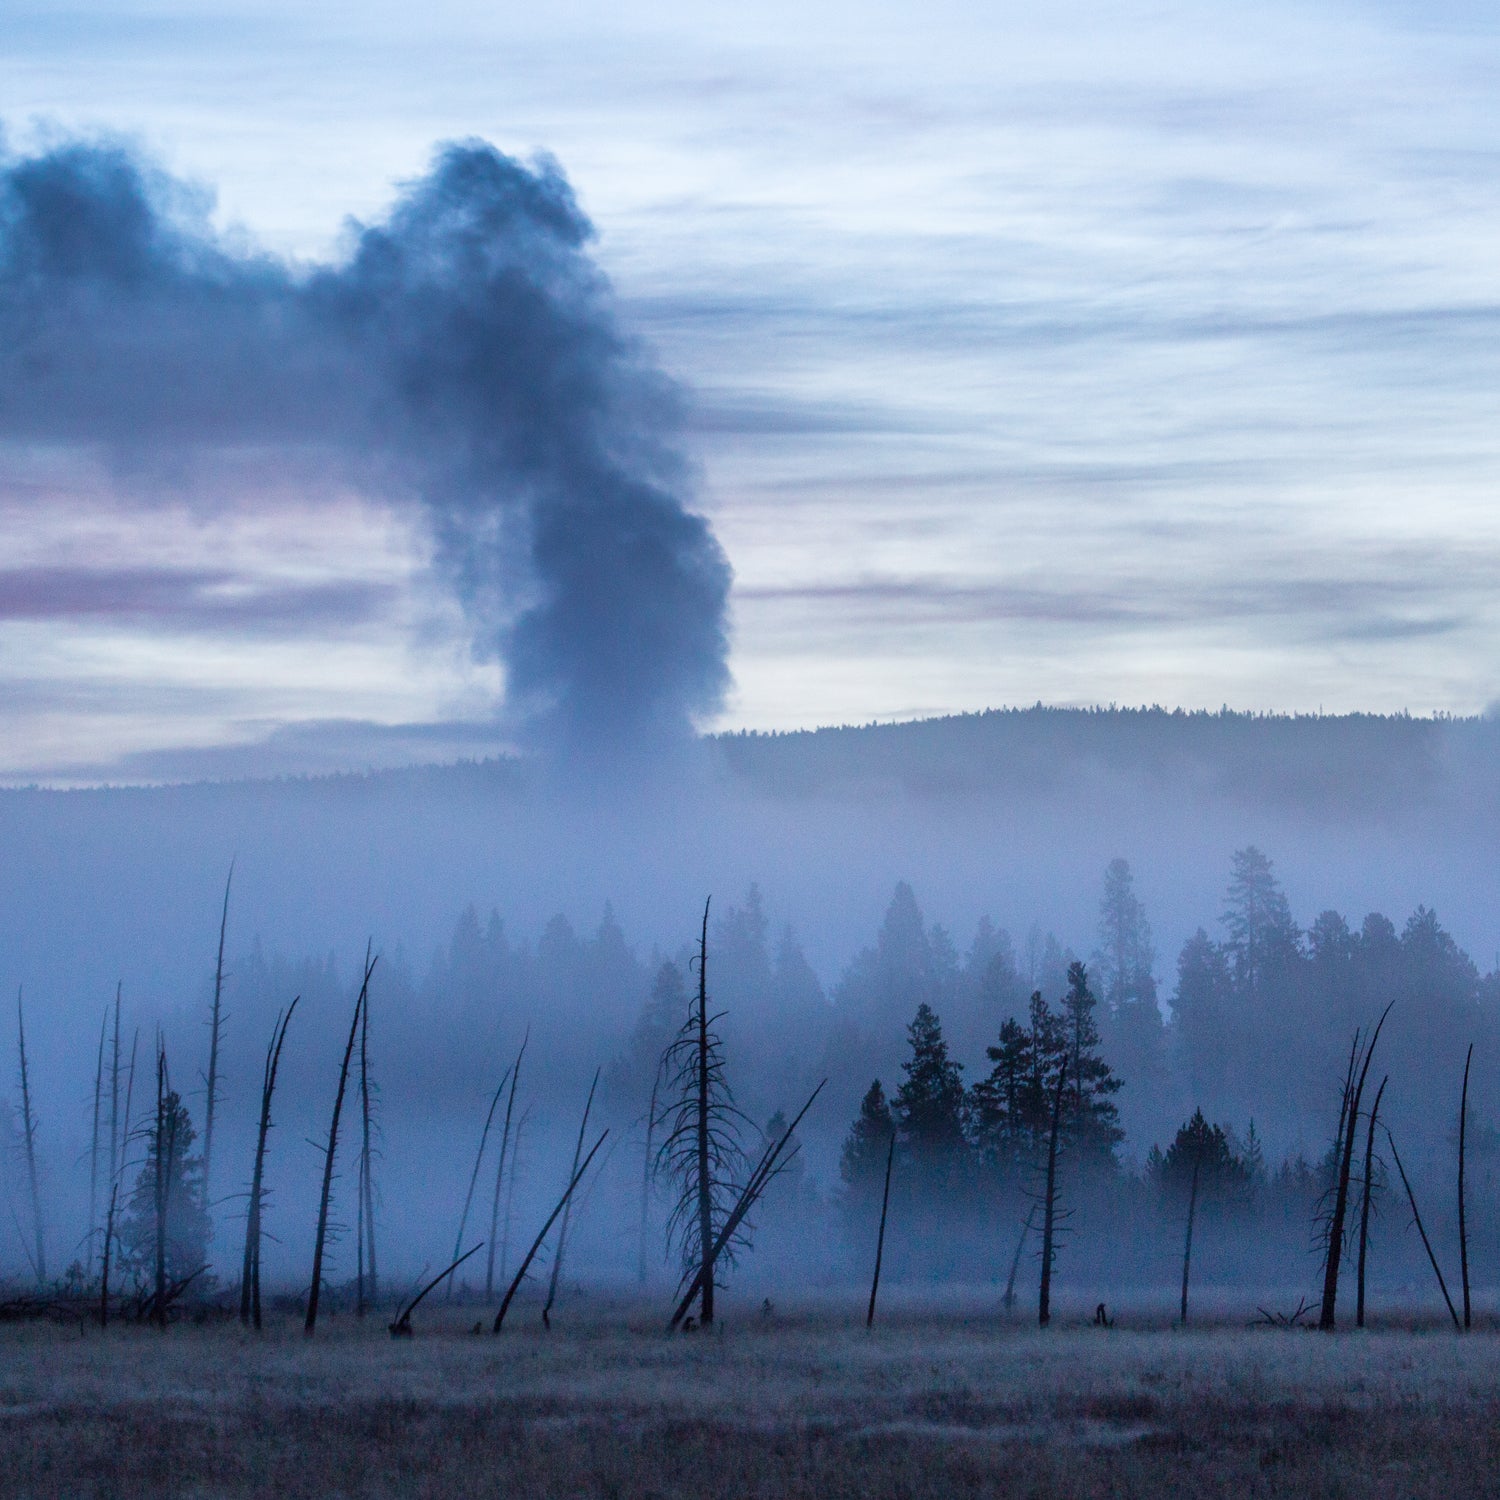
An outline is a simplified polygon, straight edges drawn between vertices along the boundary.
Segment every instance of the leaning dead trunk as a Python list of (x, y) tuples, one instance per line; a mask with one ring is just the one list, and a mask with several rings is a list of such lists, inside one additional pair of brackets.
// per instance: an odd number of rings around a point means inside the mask
[(1471, 1328), (1471, 1306), (1465, 1204), (1465, 1156), (1468, 1084), (1473, 1048), (1472, 1042), (1467, 1053), (1463, 1079), (1458, 1141), (1458, 1224), (1460, 1248), (1463, 1313), (1463, 1326), (1466, 1332)]
[[(571, 1212), (571, 1200), (564, 1208), (558, 1236), (557, 1246), (553, 1257), (547, 1298), (542, 1311), (542, 1324), (550, 1330), (550, 1313), (555, 1303), (564, 1255)], [(576, 1173), (585, 1137), (592, 1102), (601, 1071), (597, 1069), (587, 1098), (569, 1176)]]
[(158, 1034), (157, 1045), (157, 1102), (153, 1141), (155, 1159), (153, 1189), (154, 1229), (154, 1276), (153, 1319), (161, 1329), (166, 1327), (168, 1302), (167, 1244), (175, 1163), (177, 1132), (177, 1114), (172, 1102), (164, 1043)]
[(342, 1062), (326, 1150), (310, 1288), (304, 1330), (308, 1336), (315, 1332), (321, 1286), (333, 1173), (335, 1162), (340, 1115), (345, 1094), (350, 1066), (375, 962), (367, 951), (363, 978)]
[(1008, 1313), (1012, 1310), (1016, 1301), (1015, 1287), (1021, 1258), (1026, 1240), (1033, 1226), (1036, 1204), (1032, 1203), (1029, 1207), (1027, 1216), (1017, 1241), (1010, 1268), (1005, 1292), (1001, 1303)]
[(705, 1278), (711, 1279), (718, 1256), (724, 1252), (744, 1219), (779, 1170), (780, 1159), (800, 1123), (827, 1082), (826, 1077), (815, 1089), (794, 1120), (780, 1138), (769, 1145), (722, 1226), (712, 1248), (682, 1297), (669, 1324), (669, 1330), (675, 1330), (685, 1317)]
[[(499, 1221), (501, 1189), (506, 1175), (507, 1150), (511, 1142), (511, 1123), (520, 1070), (529, 1037), (529, 1027), (510, 1071), (510, 1087), (503, 1127), (492, 1200), (491, 1217), (485, 1280), (485, 1296), (487, 1300), (492, 1296), (496, 1261), (496, 1237)], [(507, 1205), (506, 1235), (508, 1240), (509, 1209)], [(500, 1275), (504, 1275), (503, 1257)]]
[(883, 1257), (883, 1246), (887, 1221), (888, 1205), (896, 1134), (892, 1131), (888, 1145), (888, 1156), (885, 1170), (882, 1203), (877, 1238), (877, 1250), (867, 1311), (867, 1329), (873, 1326), (875, 1310)]
[(114, 1225), (118, 1195), (118, 1181), (112, 1183), (105, 1224), (101, 1266), (100, 1299), (100, 1328), (108, 1327), (109, 1299), (112, 1242), (114, 1237)]
[(202, 1191), (203, 1207), (206, 1214), (212, 1201), (210, 1194), (210, 1178), (219, 1083), (219, 1055), (222, 1014), (221, 1006), (224, 980), (224, 955), (227, 926), (227, 915), (233, 871), (231, 862), (224, 894), (217, 954), (214, 990), (210, 1021), (210, 1053), (207, 1080), (202, 1160)]
[(369, 1007), (368, 984), (366, 980), (363, 1011), (360, 1023), (360, 1082), (362, 1125), (362, 1144), (357, 1187), (359, 1228), (357, 1310), (362, 1317), (367, 1304), (378, 1300), (378, 1280), (374, 1218), (372, 1136), (370, 1074), (368, 1056), (368, 1027)]
[(591, 1150), (571, 1178), (561, 1197), (522, 1261), (515, 1276), (508, 1287), (492, 1326), (492, 1333), (497, 1334), (501, 1332), (507, 1311), (529, 1268), (557, 1217), (562, 1213), (566, 1205), (609, 1133), (607, 1128), (600, 1136)]
[(1422, 1223), (1413, 1192), (1388, 1127), (1386, 1127), (1388, 1142), (1412, 1211), (1414, 1222), (1422, 1241), (1456, 1330), (1461, 1328), (1460, 1320), (1448, 1291), (1446, 1283)]
[(300, 996), (297, 996), (284, 1014), (279, 1013), (268, 1048), (264, 1069), (261, 1107), (249, 1202), (241, 1282), (240, 1323), (261, 1327), (260, 1300), (260, 1253), (262, 1233), (263, 1187), (264, 1164), (274, 1089), (287, 1027)]
[(483, 1242), (478, 1242), (468, 1251), (459, 1255), (441, 1272), (424, 1285), (407, 1303), (398, 1310), (396, 1317), (387, 1327), (393, 1338), (409, 1338), (413, 1336), (411, 1314), (424, 1298), (441, 1282), (447, 1277), (450, 1281), (457, 1268), (482, 1248)]
[[(1356, 1123), (1359, 1117), (1362, 1095), (1379, 1035), (1391, 1007), (1392, 1001), (1385, 1009), (1364, 1051), (1358, 1079), (1351, 1092), (1346, 1082), (1346, 1102), (1341, 1110), (1340, 1151), (1334, 1204), (1328, 1230), (1323, 1296), (1320, 1308), (1320, 1329), (1332, 1332), (1336, 1327), (1336, 1304), (1340, 1263), (1347, 1209)], [(1358, 1037), (1356, 1033), (1356, 1052), (1358, 1048)]]
[(1184, 1247), (1180, 1304), (1180, 1324), (1185, 1328), (1188, 1322), (1189, 1278), (1193, 1235), (1201, 1160), (1201, 1156), (1195, 1153), (1191, 1183)]
[(36, 1159), (36, 1122), (31, 1099), (28, 1062), (25, 1042), (22, 991), (18, 988), (17, 1010), (21, 1083), (22, 1089), (24, 1141), (33, 1221), (34, 1243), (33, 1267), (40, 1287), (45, 1287), (47, 1281), (44, 1231)]
[(657, 1103), (663, 1060), (659, 1060), (652, 1087), (646, 1120), (645, 1150), (640, 1203), (637, 1281), (643, 1288), (648, 1282), (647, 1242), (648, 1238), (651, 1189), (654, 1173), (653, 1138), (657, 1112)]
[(451, 1302), (453, 1291), (453, 1272), (469, 1255), (460, 1253), (463, 1239), (474, 1196), (488, 1138), (498, 1104), (508, 1082), (510, 1070), (507, 1069), (494, 1093), (483, 1128), (454, 1246), (453, 1260), (447, 1273), (447, 1284), (445, 1288), (445, 1301)]
[(1067, 1071), (1064, 1067), (1059, 1073), (1050, 1126), (1047, 1170), (1045, 1184), (1043, 1238), (1038, 1311), (1039, 1326), (1046, 1327), (1050, 1321), (1050, 1292), (1052, 1263), (1054, 1255), (1056, 1188), (1056, 1173), (1060, 1122)]
[(1369, 1220), (1371, 1207), (1374, 1164), (1373, 1145), (1380, 1104), (1388, 1079), (1388, 1074), (1382, 1081), (1369, 1114), (1363, 1183), (1357, 1266), (1357, 1298), (1356, 1327), (1363, 1328), (1365, 1324), (1366, 1284), (1366, 1268)]

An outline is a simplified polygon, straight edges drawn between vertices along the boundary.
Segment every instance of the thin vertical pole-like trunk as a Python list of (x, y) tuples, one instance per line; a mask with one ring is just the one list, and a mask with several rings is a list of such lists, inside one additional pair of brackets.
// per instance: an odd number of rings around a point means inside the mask
[[(1380, 1033), (1393, 1001), (1382, 1014), (1364, 1051), (1358, 1079), (1351, 1092), (1346, 1084), (1347, 1101), (1341, 1111), (1341, 1134), (1338, 1173), (1333, 1211), (1329, 1226), (1323, 1292), (1319, 1323), (1320, 1329), (1332, 1332), (1336, 1327), (1336, 1301), (1351, 1173), (1355, 1132), (1364, 1088)], [(1356, 1052), (1358, 1048), (1358, 1036), (1356, 1032)], [(1353, 1072), (1351, 1055), (1350, 1078)]]
[(26, 1049), (22, 990), (18, 988), (17, 1006), (20, 1070), (22, 1090), (24, 1139), (33, 1222), (34, 1246), (34, 1267), (39, 1287), (45, 1287), (46, 1281), (45, 1239), (36, 1158), (36, 1121), (31, 1100), (29, 1069)]
[(657, 1102), (662, 1066), (659, 1060), (652, 1087), (646, 1123), (645, 1150), (640, 1203), (637, 1281), (643, 1288), (648, 1282), (648, 1267), (647, 1244), (649, 1225), (650, 1195), (654, 1169), (653, 1146), (654, 1129), (656, 1121)]
[(1459, 1232), (1464, 1331), (1471, 1329), (1471, 1308), (1465, 1192), (1465, 1158), (1468, 1085), (1473, 1048), (1472, 1042), (1467, 1053), (1463, 1079), (1458, 1140), (1458, 1228)]
[(88, 1231), (85, 1266), (86, 1276), (92, 1269), (94, 1250), (94, 1235), (97, 1224), (98, 1188), (104, 1057), (108, 1020), (107, 1012), (102, 1020), (96, 1065), (96, 1076), (94, 1089), (90, 1159)]
[(513, 1218), (514, 1200), (518, 1177), (519, 1147), (523, 1131), (529, 1120), (531, 1111), (529, 1106), (517, 1123), (511, 1149), (500, 1261), (500, 1279), (504, 1280), (508, 1266), (508, 1243)]
[[(555, 1303), (564, 1255), (571, 1211), (571, 1196), (569, 1202), (565, 1205), (559, 1230), (556, 1249), (553, 1257), (547, 1298), (542, 1311), (542, 1323), (550, 1330), (550, 1312)], [(592, 1104), (601, 1070), (597, 1069), (588, 1094), (569, 1176), (576, 1174), (581, 1154)]]
[(700, 940), (697, 1027), (698, 1037), (697, 1124), (698, 1217), (701, 1260), (700, 1271), (701, 1308), (700, 1323), (705, 1328), (711, 1325), (714, 1314), (714, 1280), (711, 1262), (711, 1248), (713, 1241), (709, 1132), (710, 1127), (709, 1058), (707, 1030), (706, 939), (710, 902), (706, 900)]
[(1394, 1139), (1387, 1125), (1386, 1132), (1396, 1166), (1406, 1192), (1415, 1223), (1456, 1330), (1461, 1330), (1461, 1323), (1447, 1288), (1446, 1283), (1424, 1228), (1412, 1189), (1394, 1143)]
[(1034, 1202), (1028, 1207), (1028, 1213), (1017, 1241), (1010, 1268), (1005, 1292), (1001, 1303), (1008, 1313), (1014, 1306), (1016, 1300), (1015, 1287), (1020, 1263), (1026, 1240), (1033, 1226), (1036, 1207)]
[(104, 1228), (104, 1240), (102, 1250), (100, 1294), (100, 1327), (104, 1328), (108, 1326), (111, 1254), (118, 1194), (118, 1180), (111, 1182), (111, 1190)]
[(279, 1013), (268, 1048), (263, 1074), (261, 1107), (253, 1167), (242, 1269), (240, 1305), (240, 1322), (260, 1328), (259, 1270), (262, 1224), (264, 1165), (274, 1089), (287, 1027), (300, 996), (293, 1000), (286, 1013)]
[[(510, 1144), (512, 1115), (521, 1066), (529, 1036), (529, 1027), (510, 1071), (510, 1087), (502, 1132), (502, 1136), (492, 1199), (490, 1230), (487, 1248), (485, 1286), (486, 1300), (493, 1295), (496, 1254), (495, 1244), (499, 1218), (501, 1189), (506, 1176), (506, 1163), (507, 1149)], [(509, 1214), (507, 1209), (506, 1234), (508, 1239)], [(505, 1272), (502, 1261), (501, 1276)]]
[(1363, 1328), (1365, 1324), (1366, 1286), (1366, 1269), (1369, 1219), (1371, 1206), (1374, 1164), (1373, 1145), (1380, 1104), (1388, 1079), (1388, 1074), (1382, 1081), (1369, 1114), (1364, 1171), (1357, 1266), (1357, 1288), (1356, 1327)]
[[(357, 1189), (362, 1230), (358, 1294), (359, 1310), (362, 1316), (366, 1304), (379, 1300), (374, 1215), (371, 1103), (368, 1055), (368, 1030), (369, 1000), (367, 979), (362, 1020), (360, 1024), (360, 1080), (362, 1115), (362, 1145), (360, 1171)], [(366, 1296), (366, 1276), (368, 1276), (368, 1296)]]
[(461, 1247), (471, 1209), (488, 1138), (499, 1101), (509, 1079), (510, 1070), (507, 1069), (494, 1093), (484, 1124), (456, 1237), (452, 1265), (446, 1275), (445, 1301), (452, 1301), (454, 1271), (460, 1262)]
[(339, 1122), (352, 1058), (359, 1031), (374, 963), (367, 948), (363, 977), (340, 1070), (339, 1079), (327, 1143), (313, 1258), (312, 1272), (304, 1330), (308, 1336), (314, 1333), (317, 1321), (333, 1174), (336, 1155)]
[(1187, 1327), (1191, 1253), (1201, 1161), (1201, 1155), (1195, 1154), (1190, 1190), (1183, 1259), (1180, 1305), (1180, 1322), (1183, 1327)]
[(1046, 1327), (1050, 1321), (1050, 1296), (1052, 1263), (1054, 1254), (1056, 1178), (1059, 1133), (1067, 1069), (1063, 1068), (1059, 1072), (1050, 1127), (1044, 1205), (1043, 1242), (1039, 1297), (1039, 1326)]
[(202, 1160), (202, 1189), (203, 1207), (206, 1214), (211, 1203), (210, 1182), (219, 1076), (219, 1053), (222, 1012), (221, 1006), (224, 977), (224, 955), (227, 926), (227, 916), (234, 864), (231, 862), (224, 893), (217, 953), (214, 991), (210, 1022), (210, 1053), (207, 1080)]
[(158, 1032), (157, 1043), (157, 1098), (154, 1137), (155, 1162), (153, 1188), (154, 1228), (154, 1282), (153, 1317), (159, 1328), (165, 1328), (167, 1320), (166, 1294), (167, 1290), (167, 1242), (175, 1152), (176, 1116), (170, 1105), (170, 1088), (164, 1042)]
[(884, 1176), (882, 1203), (877, 1236), (877, 1249), (867, 1310), (867, 1329), (873, 1326), (877, 1296), (883, 1258), (883, 1247), (887, 1220), (889, 1196), (894, 1154), (895, 1133), (892, 1129), (888, 1147), (888, 1153)]
[(121, 1068), (120, 1057), (121, 985), (118, 981), (114, 1012), (110, 1096), (110, 1142), (109, 1175), (112, 1183), (118, 1180), (121, 1154), (123, 1150), (123, 1138), (120, 1132), (119, 1097), (119, 1085)]

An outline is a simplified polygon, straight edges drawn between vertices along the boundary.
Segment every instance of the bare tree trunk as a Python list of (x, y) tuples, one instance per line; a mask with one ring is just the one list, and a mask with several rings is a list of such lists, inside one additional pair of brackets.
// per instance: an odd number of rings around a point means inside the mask
[(45, 1239), (39, 1187), (35, 1145), (36, 1121), (31, 1100), (28, 1062), (25, 1042), (22, 991), (18, 988), (17, 1009), (21, 1083), (22, 1089), (24, 1142), (26, 1154), (34, 1233), (34, 1267), (39, 1287), (45, 1287), (47, 1280), (45, 1253)]
[(153, 1319), (162, 1330), (167, 1326), (167, 1278), (166, 1257), (172, 1183), (175, 1163), (176, 1115), (170, 1106), (170, 1087), (164, 1043), (158, 1032), (157, 1045), (157, 1099), (154, 1138), (155, 1163), (153, 1189), (154, 1225), (154, 1277)]
[(1406, 1175), (1391, 1133), (1386, 1126), (1387, 1138), (1413, 1213), (1413, 1218), (1456, 1330), (1460, 1329), (1461, 1325), (1441, 1271), (1422, 1223), (1412, 1188)]
[(1467, 1109), (1467, 1094), (1473, 1047), (1472, 1042), (1468, 1049), (1463, 1078), (1458, 1143), (1458, 1223), (1460, 1247), (1464, 1331), (1471, 1329), (1471, 1305), (1466, 1221), (1465, 1184), (1465, 1156)]
[(262, 1225), (264, 1163), (274, 1090), (281, 1052), (288, 1024), (299, 1000), (298, 995), (284, 1014), (279, 1012), (268, 1049), (264, 1068), (261, 1107), (249, 1202), (241, 1281), (240, 1322), (260, 1328), (259, 1272)]
[(111, 1079), (110, 1148), (109, 1174), (111, 1182), (115, 1182), (118, 1177), (123, 1140), (120, 1133), (119, 1101), (120, 1054), (121, 984), (117, 982), (117, 992), (114, 1010)]
[(700, 940), (697, 1029), (698, 1033), (697, 1149), (699, 1234), (701, 1257), (699, 1279), (701, 1295), (700, 1326), (711, 1326), (714, 1314), (714, 1281), (710, 1247), (713, 1242), (709, 1128), (710, 1114), (709, 1079), (709, 1056), (706, 1012), (707, 998), (706, 975), (706, 936), (710, 902), (706, 900)]
[(447, 1285), (445, 1289), (445, 1301), (451, 1302), (453, 1287), (453, 1272), (467, 1255), (460, 1256), (461, 1247), (474, 1195), (488, 1137), (499, 1101), (508, 1081), (511, 1070), (507, 1069), (496, 1090), (486, 1117), (455, 1241), (452, 1266), (447, 1274)]
[(339, 1122), (354, 1048), (358, 1035), (374, 963), (367, 948), (363, 978), (342, 1062), (326, 1150), (310, 1288), (304, 1330), (308, 1336), (314, 1333), (317, 1320), (333, 1173), (336, 1153)]
[(210, 1181), (219, 1075), (218, 1070), (222, 1012), (221, 1007), (224, 976), (224, 955), (227, 926), (227, 915), (233, 871), (233, 860), (226, 880), (217, 953), (214, 993), (210, 1021), (211, 1034), (202, 1158), (202, 1194), (204, 1212), (208, 1212), (211, 1201)]
[[(1387, 1005), (1365, 1049), (1357, 1083), (1351, 1089), (1346, 1082), (1346, 1100), (1341, 1112), (1339, 1164), (1333, 1211), (1329, 1226), (1322, 1302), (1320, 1306), (1320, 1329), (1333, 1332), (1336, 1327), (1336, 1300), (1351, 1173), (1354, 1138), (1364, 1088), (1378, 1038), (1393, 1001)], [(1358, 1052), (1358, 1033), (1351, 1058), (1350, 1079), (1353, 1074), (1354, 1055)]]
[[(542, 1311), (542, 1324), (550, 1330), (550, 1312), (555, 1302), (564, 1255), (571, 1210), (571, 1200), (564, 1208), (556, 1249), (553, 1257), (547, 1298)], [(588, 1094), (575, 1150), (570, 1176), (577, 1172), (594, 1095), (601, 1071), (597, 1069)]]
[(517, 1123), (511, 1147), (509, 1173), (500, 1260), (500, 1278), (504, 1280), (508, 1266), (508, 1251), (509, 1235), (513, 1220), (514, 1199), (518, 1176), (519, 1146), (523, 1131), (529, 1120), (531, 1111), (529, 1106)]
[(609, 1133), (606, 1128), (571, 1179), (564, 1192), (522, 1261), (515, 1276), (508, 1287), (492, 1327), (492, 1333), (497, 1334), (501, 1332), (506, 1313), (532, 1261), (540, 1249), (547, 1233), (569, 1200)]
[(1008, 1313), (1014, 1306), (1016, 1300), (1015, 1285), (1025, 1242), (1033, 1226), (1035, 1211), (1035, 1202), (1028, 1207), (1028, 1213), (1017, 1242), (1010, 1268), (1005, 1292), (1001, 1303)]
[(640, 1206), (637, 1279), (640, 1286), (645, 1287), (648, 1281), (647, 1243), (649, 1226), (650, 1192), (654, 1173), (653, 1142), (658, 1093), (663, 1063), (659, 1060), (651, 1091), (646, 1124), (645, 1151)]
[(676, 1328), (683, 1319), (706, 1278), (711, 1279), (715, 1262), (730, 1242), (742, 1221), (777, 1172), (777, 1163), (800, 1123), (827, 1082), (826, 1077), (815, 1089), (801, 1110), (779, 1140), (769, 1144), (720, 1230), (711, 1250), (682, 1297), (669, 1324), (669, 1331)]
[(1199, 1154), (1195, 1153), (1190, 1191), (1183, 1260), (1180, 1306), (1180, 1320), (1183, 1327), (1187, 1327), (1190, 1266), (1193, 1234), (1201, 1159)]
[(111, 1255), (118, 1191), (118, 1180), (111, 1183), (111, 1193), (106, 1217), (101, 1266), (100, 1312), (100, 1329), (107, 1327), (109, 1310), (109, 1295)]
[(97, 1198), (100, 1146), (104, 1049), (108, 1023), (108, 1011), (102, 1020), (98, 1050), (94, 1092), (90, 1160), (88, 1235), (86, 1243), (85, 1275), (92, 1271), (94, 1248), (93, 1237), (97, 1223)]
[[(366, 979), (363, 1014), (360, 1025), (360, 1079), (362, 1114), (362, 1137), (361, 1166), (357, 1188), (362, 1229), (358, 1299), (361, 1316), (367, 1303), (374, 1303), (379, 1297), (374, 1215), (371, 1101), (368, 1056), (368, 1025), (369, 1003), (368, 975)], [(368, 1297), (366, 1297), (365, 1275), (368, 1274)]]
[(1060, 1121), (1067, 1071), (1064, 1067), (1059, 1073), (1050, 1127), (1044, 1206), (1043, 1242), (1039, 1296), (1039, 1326), (1046, 1327), (1050, 1321), (1050, 1294), (1052, 1262), (1054, 1254), (1056, 1185), (1056, 1170)]
[[(507, 1149), (511, 1141), (511, 1121), (521, 1065), (529, 1038), (529, 1027), (510, 1071), (511, 1084), (505, 1115), (493, 1194), (485, 1280), (485, 1296), (487, 1300), (493, 1295), (496, 1249), (495, 1243), (499, 1217), (499, 1208), (502, 1183), (505, 1179)], [(507, 1202), (506, 1237), (508, 1241), (509, 1217), (509, 1197)], [(504, 1275), (503, 1258), (500, 1276)]]
[(882, 1204), (877, 1237), (877, 1250), (867, 1311), (867, 1329), (873, 1326), (878, 1288), (883, 1258), (883, 1246), (887, 1221), (889, 1194), (894, 1156), (895, 1133), (893, 1128), (888, 1145), (888, 1154), (884, 1177)]
[(1383, 1078), (1368, 1118), (1367, 1145), (1365, 1159), (1357, 1266), (1357, 1298), (1356, 1327), (1363, 1328), (1365, 1324), (1366, 1286), (1366, 1268), (1369, 1216), (1371, 1207), (1374, 1163), (1373, 1145), (1380, 1104), (1389, 1075)]

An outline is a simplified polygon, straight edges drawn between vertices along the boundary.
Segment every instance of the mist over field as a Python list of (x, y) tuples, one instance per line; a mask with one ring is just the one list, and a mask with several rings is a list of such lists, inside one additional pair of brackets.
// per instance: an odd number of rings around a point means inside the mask
[[(824, 1075), (830, 1081), (798, 1134), (805, 1150), (756, 1215), (755, 1245), (729, 1279), (750, 1288), (837, 1285), (868, 1275), (870, 1210), (839, 1156), (872, 1078), (897, 1095), (917, 1006), (930, 1004), (968, 1087), (987, 1077), (1003, 1021), (1025, 1017), (1033, 989), (1057, 1007), (1074, 957), (1087, 963), (1123, 1133), (1108, 1180), (1061, 1177), (1073, 1216), (1055, 1274), (1090, 1300), (1173, 1282), (1182, 1220), (1148, 1166), (1198, 1106), (1243, 1149), (1252, 1120), (1263, 1158), (1266, 1227), (1250, 1250), (1228, 1220), (1199, 1230), (1204, 1284), (1312, 1286), (1318, 1183), (1275, 1176), (1299, 1160), (1314, 1173), (1333, 1137), (1351, 1034), (1396, 999), (1374, 1071), (1391, 1077), (1383, 1107), (1436, 1226), (1451, 1220), (1451, 1160), (1465, 1047), (1477, 1044), (1470, 1094), (1471, 1231), (1480, 1285), (1500, 1244), (1491, 1208), (1500, 1000), (1490, 870), (1500, 828), (1500, 740), (1491, 722), (1029, 710), (898, 726), (712, 739), (656, 777), (644, 766), (632, 785), (564, 783), (524, 761), (495, 761), (356, 776), (0, 795), (0, 981), (23, 987), (50, 1253), (59, 1270), (84, 1244), (91, 1100), (100, 1024), (120, 982), (126, 1042), (139, 1027), (144, 1069), (160, 1023), (176, 1082), (201, 1130), (210, 1002), (223, 884), (232, 859), (219, 1134), (214, 1150), (215, 1274), (234, 1283), (263, 1053), (277, 1010), (302, 995), (288, 1040), (267, 1172), (267, 1275), (291, 1289), (305, 1283), (326, 1122), (367, 938), (379, 958), (370, 993), (370, 1064), (378, 1090), (377, 1223), (388, 1274), (407, 1279), (450, 1255), (489, 1099), (529, 1031), (518, 1101), (521, 1129), (508, 1253), (512, 1262), (560, 1192), (592, 1073), (603, 1068), (595, 1119), (613, 1132), (571, 1231), (567, 1275), (605, 1286), (636, 1281), (645, 1116), (657, 1056), (684, 1017), (703, 902), (711, 895), (708, 987), (750, 1147), (776, 1111), (790, 1117)], [(913, 1163), (896, 1193), (888, 1276), (917, 1285), (1004, 1281), (1033, 1183), (1024, 1171), (976, 1194)], [(1251, 845), (1266, 854), (1297, 930), (1295, 965), (1248, 1000), (1230, 981), (1230, 857)], [(1106, 866), (1125, 859), (1151, 944), (1132, 982), (1161, 1023), (1145, 1042), (1126, 1025), (1100, 926)], [(1426, 1274), (1404, 1207), (1383, 1192), (1375, 1276), (1406, 1288)], [(1184, 993), (1178, 958), (1200, 927), (1227, 956), (1220, 1022)], [(355, 1138), (347, 1123), (335, 1191), (334, 1283), (352, 1276)], [(12, 1139), (0, 1253), (11, 1277), (25, 1276), (23, 1183)], [(645, 1247), (652, 1285), (676, 1282), (663, 1235), (667, 1189), (656, 1188)], [(492, 1205), (482, 1185), (465, 1240), (485, 1238)], [(1390, 918), (1389, 959), (1371, 968), (1382, 941), (1367, 914)], [(1332, 937), (1327, 911), (1346, 917), (1351, 937)], [(662, 965), (674, 964), (681, 990), (661, 991)], [(1320, 979), (1334, 946), (1354, 955)]]

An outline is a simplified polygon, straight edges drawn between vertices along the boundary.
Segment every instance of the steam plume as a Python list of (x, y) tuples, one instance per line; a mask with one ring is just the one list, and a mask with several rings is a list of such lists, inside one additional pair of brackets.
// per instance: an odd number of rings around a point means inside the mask
[(349, 256), (338, 265), (300, 269), (215, 232), (207, 199), (116, 143), (72, 142), (29, 158), (0, 159), (0, 444), (105, 455), (117, 468), (165, 467), (201, 475), (249, 454), (313, 475), (337, 472), (391, 500), (420, 504), (432, 528), (440, 569), (463, 603), (478, 653), (503, 659), (512, 722), (566, 750), (651, 746), (681, 736), (720, 703), (727, 682), (725, 616), (730, 569), (706, 522), (688, 508), (685, 468), (674, 446), (673, 391), (619, 326), (609, 285), (588, 253), (592, 230), (559, 168), (547, 159), (526, 167), (480, 142), (442, 147), (428, 176), (405, 188), (382, 223), (353, 226)]

